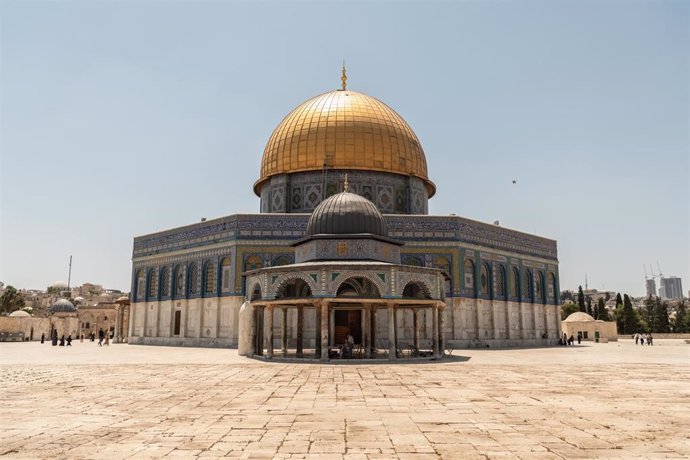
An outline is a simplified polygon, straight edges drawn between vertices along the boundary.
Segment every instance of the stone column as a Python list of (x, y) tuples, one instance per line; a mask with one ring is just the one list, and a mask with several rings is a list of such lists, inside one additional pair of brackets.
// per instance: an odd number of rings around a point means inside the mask
[(519, 304), (518, 302), (519, 310), (519, 323), (520, 337), (521, 339), (525, 339), (524, 321), (523, 314), (523, 303), (521, 298)]
[(314, 301), (315, 313), (315, 321), (314, 325), (315, 335), (315, 357), (320, 359), (321, 353), (321, 308), (320, 304), (317, 300), (315, 303)]
[(536, 324), (537, 326), (536, 320), (537, 322), (537, 306), (536, 302), (531, 304), (532, 316), (532, 339), (536, 339), (537, 337), (541, 337), (541, 334), (538, 334), (537, 331)]
[(121, 325), (121, 321), (120, 317), (121, 311), (121, 306), (117, 305), (119, 306), (116, 306), (116, 313), (115, 334), (115, 343), (121, 343), (121, 330), (120, 332)]
[(370, 322), (369, 305), (364, 305), (362, 314), (363, 320), (363, 339), (364, 357), (368, 359), (371, 357), (370, 336)]
[(495, 301), (490, 299), (489, 303), (491, 311), (490, 317), (491, 329), (491, 335), (493, 339), (497, 339), (499, 338), (498, 333), (497, 326), (496, 328), (495, 307)]
[(300, 305), (297, 308), (297, 326), (296, 349), (297, 357), (302, 359), (303, 355), (303, 338), (304, 316), (304, 307)]
[[(147, 301), (145, 304), (144, 302), (144, 311), (143, 328), (143, 332), (142, 337), (146, 337), (148, 333), (147, 329), (148, 325), (148, 311), (149, 305)], [(99, 326), (97, 323), (97, 327)]]
[(396, 324), (395, 305), (391, 302), (387, 303), (388, 317), (388, 324), (389, 346), (389, 359), (393, 360), (397, 359), (396, 346)]
[(433, 330), (432, 334), (433, 338), (432, 343), (432, 348), (433, 356), (437, 357), (439, 351), (438, 347), (439, 343), (438, 336), (439, 338), (439, 325), (438, 306), (434, 305), (432, 308), (432, 318)]
[(420, 342), (420, 338), (419, 329), (420, 325), (419, 316), (419, 311), (418, 307), (413, 307), (413, 344), (416, 349), (419, 350)]
[(370, 311), (370, 343), (372, 351), (372, 355), (375, 356), (379, 353), (378, 352), (376, 338), (376, 312), (377, 308), (376, 305), (372, 305)]
[(281, 308), (282, 313), (281, 330), (281, 351), (283, 356), (287, 356), (287, 350), (288, 340), (287, 333), (288, 329), (287, 324), (287, 313), (288, 311), (286, 306)]
[(329, 305), (328, 301), (322, 300), (321, 305), (321, 361), (329, 361)]
[(444, 340), (445, 318), (444, 319), (445, 309), (445, 305), (439, 304), (437, 308), (438, 309), (439, 323), (438, 347), (440, 356), (444, 356), (445, 345)]
[(510, 335), (510, 305), (509, 301), (504, 301), (505, 307), (505, 322), (506, 336), (506, 340), (508, 340), (511, 338)]
[[(475, 340), (480, 340), (480, 315), (479, 308), (480, 302), (478, 298), (474, 298), (473, 301), (474, 305), (475, 333)], [(433, 314), (436, 315), (436, 313)]]
[(198, 327), (196, 333), (196, 338), (202, 338), (203, 336), (204, 313), (204, 298), (200, 298), (199, 304), (198, 323)]
[(274, 348), (273, 350), (274, 330), (273, 326), (274, 312), (274, 305), (270, 303), (267, 307), (267, 311), (268, 315), (267, 319), (268, 327), (267, 353), (267, 358), (271, 359), (273, 356)]

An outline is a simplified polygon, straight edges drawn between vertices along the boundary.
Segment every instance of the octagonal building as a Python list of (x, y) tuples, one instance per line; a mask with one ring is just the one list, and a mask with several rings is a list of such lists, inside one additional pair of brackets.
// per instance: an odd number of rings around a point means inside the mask
[(462, 217), (428, 215), (428, 201), (436, 192), (436, 186), (428, 177), (426, 156), (417, 136), (405, 120), (386, 104), (370, 96), (347, 89), (343, 88), (311, 98), (292, 110), (274, 130), (265, 147), (254, 191), (260, 199), (260, 214), (236, 214), (134, 238), (129, 343), (176, 345), (242, 347), (257, 355), (286, 356), (299, 355), (331, 360), (345, 340), (353, 341), (362, 358), (385, 354), (392, 360), (411, 349), (443, 355), (443, 348), (527, 346), (552, 345), (560, 336), (557, 241)]

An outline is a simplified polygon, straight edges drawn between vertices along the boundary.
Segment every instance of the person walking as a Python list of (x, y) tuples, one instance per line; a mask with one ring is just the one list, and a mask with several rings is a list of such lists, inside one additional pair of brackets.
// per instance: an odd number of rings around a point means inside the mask
[(649, 333), (648, 336), (647, 341), (648, 339), (648, 345), (652, 346), (653, 344), (653, 337), (651, 333)]
[(582, 336), (583, 335), (579, 332), (578, 331), (577, 340), (578, 345), (581, 344)]
[(103, 329), (100, 329), (98, 335), (99, 339), (98, 344), (98, 346), (102, 346), (102, 343), (104, 339), (104, 333)]
[(637, 345), (639, 344), (640, 336), (639, 332), (634, 334), (635, 344)]
[(71, 346), (72, 338), (70, 333), (67, 338), (67, 346)]
[(108, 346), (109, 346), (110, 340), (110, 335), (111, 334), (107, 333), (105, 335), (105, 345)]
[(43, 344), (45, 339), (45, 333), (42, 333), (41, 335), (41, 339), (40, 343)]
[(60, 346), (65, 346), (65, 338), (64, 334), (63, 334), (60, 339), (59, 347)]

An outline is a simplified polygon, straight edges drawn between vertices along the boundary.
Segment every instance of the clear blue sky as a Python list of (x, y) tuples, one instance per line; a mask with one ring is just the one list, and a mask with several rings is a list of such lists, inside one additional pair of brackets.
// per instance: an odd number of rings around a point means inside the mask
[(460, 215), (558, 239), (562, 288), (576, 288), (588, 273), (589, 286), (643, 295), (643, 264), (660, 262), (664, 275), (682, 276), (685, 291), (690, 290), (689, 269), (689, 2), (553, 1), (312, 3), (308, 2), (63, 2), (1, 1), (2, 171), (0, 280), (21, 288), (42, 288), (56, 280), (66, 280), (69, 254), (74, 255), (73, 283), (94, 282), (128, 291), (133, 236), (239, 212), (258, 212), (259, 202), (252, 191), (264, 145), (275, 126), (292, 108), (309, 97), (338, 87), (342, 59), (347, 59), (350, 88), (378, 97), (401, 114), (420, 137), (438, 193), (430, 202), (430, 213)]

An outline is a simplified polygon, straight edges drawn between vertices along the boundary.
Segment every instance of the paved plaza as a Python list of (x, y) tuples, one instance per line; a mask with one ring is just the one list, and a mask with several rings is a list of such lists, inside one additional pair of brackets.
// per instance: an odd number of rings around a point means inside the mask
[(318, 364), (266, 362), (238, 357), (235, 350), (114, 345), (99, 348), (94, 342), (75, 343), (71, 348), (35, 343), (0, 343), (2, 403), (1, 458), (144, 458), (177, 457), (385, 459), (480, 458), (689, 458), (690, 450), (690, 346), (679, 340), (657, 340), (654, 347), (639, 347), (629, 340), (613, 343), (539, 349), (482, 350), (456, 350), (450, 359), (442, 362), (379, 364)]

